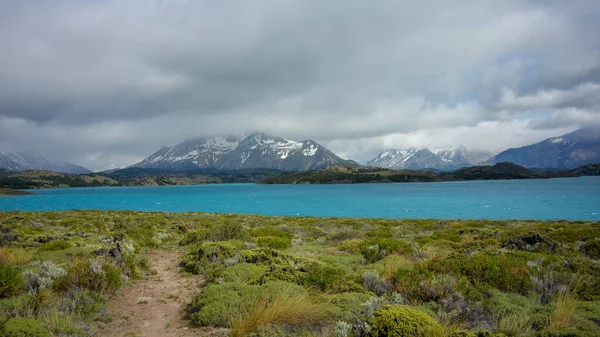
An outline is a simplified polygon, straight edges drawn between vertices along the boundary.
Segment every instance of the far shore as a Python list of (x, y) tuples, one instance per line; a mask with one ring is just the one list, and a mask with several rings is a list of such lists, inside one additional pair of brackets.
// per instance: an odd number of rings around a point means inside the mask
[(33, 193), (22, 190), (16, 190), (8, 188), (0, 188), (0, 197), (9, 196), (15, 196), (28, 195), (33, 194)]

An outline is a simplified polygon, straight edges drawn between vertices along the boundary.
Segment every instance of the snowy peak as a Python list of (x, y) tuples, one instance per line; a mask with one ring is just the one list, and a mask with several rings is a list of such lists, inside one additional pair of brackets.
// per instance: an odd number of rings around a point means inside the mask
[(152, 168), (187, 169), (202, 168), (231, 169), (262, 168), (270, 168), (284, 170), (306, 170), (319, 168), (331, 165), (356, 165), (338, 157), (319, 144), (311, 140), (301, 141), (295, 141), (264, 133), (253, 133), (245, 137), (223, 137), (190, 139), (169, 147), (164, 147), (140, 163), (132, 166)]
[(423, 169), (450, 170), (473, 165), (481, 161), (491, 158), (493, 154), (486, 151), (470, 151), (461, 145), (448, 148), (422, 149), (411, 148), (409, 149), (392, 149), (381, 152), (378, 156), (368, 162), (367, 165), (393, 169)]
[(240, 137), (234, 136), (229, 136), (225, 137), (199, 138), (189, 139), (171, 146), (165, 146), (141, 162), (133, 166), (139, 167), (152, 168), (187, 169), (194, 168), (209, 168), (213, 167), (221, 160), (235, 149), (240, 144)]
[(68, 162), (52, 162), (45, 158), (40, 156), (30, 155), (22, 153), (0, 153), (0, 168), (5, 168), (12, 171), (39, 170), (45, 170), (63, 173), (81, 174), (92, 173), (88, 169)]

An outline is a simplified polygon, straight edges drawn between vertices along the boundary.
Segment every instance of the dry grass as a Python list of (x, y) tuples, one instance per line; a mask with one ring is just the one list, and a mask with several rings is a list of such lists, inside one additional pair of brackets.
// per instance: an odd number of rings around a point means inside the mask
[(413, 264), (405, 258), (401, 256), (395, 255), (389, 255), (383, 260), (382, 265), (382, 269), (380, 275), (383, 280), (390, 281), (397, 270), (401, 268), (408, 268)]
[(10, 247), (0, 247), (0, 263), (12, 265), (22, 265), (27, 263), (31, 261), (33, 257), (33, 252), (22, 248)]
[(508, 336), (513, 337), (529, 336), (533, 335), (534, 331), (531, 325), (530, 319), (528, 316), (516, 314), (509, 314), (501, 317), (498, 321), (495, 330), (496, 332), (503, 333)]
[(232, 320), (232, 336), (237, 337), (245, 336), (261, 327), (273, 324), (284, 324), (292, 326), (315, 326), (323, 324), (328, 318), (329, 314), (326, 308), (314, 302), (306, 291), (296, 295), (281, 294), (272, 299), (265, 297), (260, 300), (248, 310)]
[(557, 296), (554, 306), (553, 310), (549, 316), (547, 320), (547, 328), (554, 330), (560, 330), (574, 327), (577, 322), (576, 312), (577, 308), (577, 301), (570, 293), (566, 291), (561, 291)]

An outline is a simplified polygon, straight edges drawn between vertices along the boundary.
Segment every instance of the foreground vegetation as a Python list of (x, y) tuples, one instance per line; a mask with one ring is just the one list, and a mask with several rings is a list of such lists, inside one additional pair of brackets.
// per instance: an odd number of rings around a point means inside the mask
[(31, 213), (8, 212), (0, 214), (0, 336), (83, 336), (96, 334), (113, 319), (105, 309), (106, 300), (123, 286), (151, 272), (145, 257), (149, 249), (180, 249), (185, 252), (180, 264), (186, 272), (205, 275), (206, 284), (189, 304), (186, 313), (192, 325), (216, 328), (233, 336), (526, 336), (600, 336), (600, 223), (576, 222), (392, 220), (228, 215), (92, 211)]
[(372, 167), (351, 168), (343, 167), (328, 167), (320, 170), (284, 173), (266, 178), (259, 183), (268, 184), (327, 184), (370, 183), (417, 182), (467, 181), (472, 180), (499, 180), (522, 179), (541, 179), (588, 176), (600, 176), (600, 164), (588, 164), (572, 170), (555, 172), (551, 172), (531, 170), (509, 162), (488, 166), (477, 166), (462, 168), (452, 172), (434, 172), (419, 170), (395, 170)]

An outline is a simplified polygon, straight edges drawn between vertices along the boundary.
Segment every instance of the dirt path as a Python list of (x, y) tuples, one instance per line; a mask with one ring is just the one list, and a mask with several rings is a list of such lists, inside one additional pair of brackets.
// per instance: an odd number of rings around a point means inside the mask
[(156, 337), (195, 336), (199, 332), (189, 328), (187, 323), (182, 317), (185, 306), (199, 289), (201, 281), (198, 277), (181, 275), (179, 266), (180, 254), (175, 251), (156, 250), (148, 258), (151, 268), (158, 273), (145, 279), (136, 281), (132, 286), (122, 288), (121, 293), (110, 300), (108, 306), (108, 311), (112, 314), (114, 321), (109, 324), (108, 331), (99, 334), (103, 337)]

